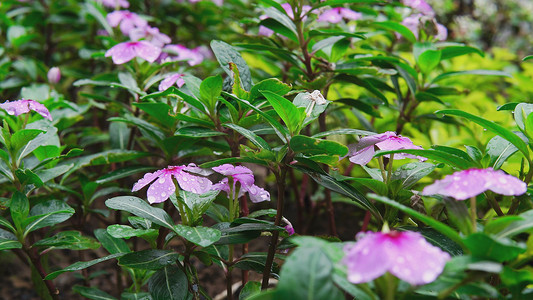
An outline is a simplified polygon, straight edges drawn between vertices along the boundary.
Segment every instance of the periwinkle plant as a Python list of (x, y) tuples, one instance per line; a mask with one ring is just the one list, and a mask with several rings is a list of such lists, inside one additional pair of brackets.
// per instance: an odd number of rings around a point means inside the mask
[[(480, 49), (453, 42), (454, 27), (445, 28), (441, 16), (424, 0), (387, 2), (371, 1), (155, 1), (118, 0), (44, 1), (7, 1), (0, 6), (0, 30), (3, 41), (0, 87), (6, 98), (19, 100), (0, 103), (0, 182), (0, 251), (9, 250), (28, 264), (37, 292), (42, 299), (71, 298), (70, 290), (88, 298), (125, 299), (210, 299), (216, 296), (231, 299), (295, 299), (528, 298), (530, 279), (528, 265), (531, 260), (532, 201), (527, 189), (533, 177), (532, 144), (533, 104), (500, 103), (498, 123), (485, 119), (499, 95), (523, 99), (530, 88), (514, 87), (502, 91), (485, 76), (510, 76), (498, 70), (462, 70), (473, 65), (502, 60), (487, 54), (481, 63), (475, 55), (484, 55)], [(81, 270), (82, 285), (70, 286), (56, 276)], [(214, 276), (225, 277), (225, 289), (211, 284)], [(526, 81), (527, 69), (506, 85)], [(58, 259), (53, 250), (69, 251)], [(460, 123), (456, 116), (479, 124)], [(99, 286), (101, 275), (110, 286)], [(469, 74), (468, 80), (452, 80)], [(97, 263), (118, 260), (108, 265)]]

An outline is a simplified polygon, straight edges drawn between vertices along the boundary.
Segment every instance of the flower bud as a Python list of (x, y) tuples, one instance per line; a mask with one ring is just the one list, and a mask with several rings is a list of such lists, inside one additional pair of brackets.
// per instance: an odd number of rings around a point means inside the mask
[(61, 73), (59, 68), (57, 67), (53, 67), (48, 71), (47, 75), (48, 81), (50, 84), (56, 84), (60, 81), (61, 77)]

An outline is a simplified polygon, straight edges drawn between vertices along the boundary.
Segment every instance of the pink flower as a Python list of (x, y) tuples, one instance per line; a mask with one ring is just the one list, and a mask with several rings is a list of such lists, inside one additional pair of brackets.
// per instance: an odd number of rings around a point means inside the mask
[[(274, 31), (267, 27), (262, 25), (259, 26), (258, 35), (264, 36), (268, 36), (267, 37), (272, 35), (273, 33), (274, 35)], [(266, 15), (262, 15), (258, 18), (261, 20), (267, 19), (269, 17)]]
[(154, 27), (147, 26), (133, 29), (129, 32), (129, 36), (132, 41), (136, 41), (141, 39), (145, 39), (155, 46), (161, 48), (166, 44), (170, 43), (171, 41), (170, 37), (165, 34), (161, 33), (158, 28)]
[(445, 177), (444, 179), (435, 181), (432, 185), (426, 186), (422, 192), (423, 195), (431, 195), (438, 194), (455, 198), (457, 200), (464, 200), (475, 196), (488, 190), (490, 190), (498, 194), (507, 195), (519, 195), (524, 194), (527, 190), (527, 184), (513, 176), (507, 174), (500, 170), (495, 170), (491, 168), (485, 169), (471, 169), (459, 171)]
[(129, 3), (127, 0), (101, 0), (102, 4), (107, 7), (114, 8), (121, 7), (128, 8), (130, 4)]
[(163, 49), (168, 51), (171, 54), (177, 55), (175, 56), (169, 56), (168, 54), (161, 59), (164, 61), (187, 61), (190, 66), (193, 66), (199, 64), (203, 61), (204, 57), (201, 52), (201, 48), (199, 47), (192, 49), (190, 49), (182, 45), (178, 44), (174, 44), (170, 45), (166, 45)]
[(50, 68), (47, 74), (48, 82), (51, 84), (56, 84), (60, 81), (61, 77), (61, 73), (59, 68), (57, 67), (53, 67), (51, 68)]
[(436, 26), (437, 30), (437, 34), (435, 35), (435, 39), (439, 41), (444, 41), (447, 39), (448, 33), (447, 28), (443, 25), (439, 23), (437, 23)]
[(368, 232), (354, 244), (344, 247), (345, 256), (343, 262), (347, 267), (348, 280), (353, 283), (357, 284), (371, 281), (379, 277), (388, 272), (412, 285), (420, 285), (429, 283), (435, 280), (443, 270), (446, 263), (450, 258), (449, 254), (434, 246), (427, 242), (421, 234), (407, 231), (405, 232), (391, 231), (386, 233), (382, 232)]
[[(254, 178), (253, 174), (251, 170), (243, 166), (234, 166), (230, 164), (225, 164), (213, 168), (213, 170), (225, 176), (232, 177), (233, 181), (233, 189), (235, 189), (236, 183), (239, 182), (240, 184), (240, 188), (238, 197), (241, 197), (246, 192), (248, 192), (251, 201), (255, 203), (266, 201), (270, 201), (270, 195), (267, 191), (260, 187), (254, 185)], [(218, 183), (213, 185), (213, 190), (218, 190), (225, 191), (230, 197), (230, 188), (228, 178), (225, 178)]]
[[(355, 164), (366, 165), (373, 157), (375, 153), (375, 147), (381, 150), (390, 150), (413, 149), (423, 149), (422, 147), (414, 145), (410, 139), (406, 137), (398, 136), (393, 132), (389, 131), (381, 134), (372, 135), (363, 137), (355, 146), (353, 151), (351, 151), (349, 160)], [(393, 155), (395, 159), (417, 158), (421, 161), (427, 160), (426, 158), (402, 153), (397, 153)], [(384, 156), (389, 157), (389, 154)]]
[(13, 115), (18, 116), (22, 114), (30, 112), (31, 109), (36, 112), (48, 120), (52, 121), (51, 115), (47, 108), (42, 104), (34, 100), (26, 99), (20, 99), (22, 100), (11, 101), (7, 101), (1, 104), (0, 103), (0, 108), (4, 109), (9, 115)]
[(187, 166), (168, 166), (167, 168), (151, 173), (146, 173), (143, 178), (137, 181), (132, 188), (132, 192), (138, 191), (150, 183), (153, 182), (148, 189), (147, 194), (147, 199), (149, 203), (160, 203), (168, 199), (170, 195), (175, 192), (175, 185), (171, 177), (174, 176), (178, 183), (181, 189), (198, 194), (202, 194), (211, 190), (212, 185), (211, 181), (204, 177), (193, 175), (187, 172), (194, 172), (199, 173), (203, 170), (194, 164), (190, 164)]
[(106, 18), (108, 22), (111, 27), (116, 27), (120, 25), (120, 30), (124, 35), (128, 35), (130, 31), (136, 28), (142, 28), (148, 25), (147, 21), (141, 18), (136, 14), (126, 10), (121, 11), (115, 11), (108, 14)]
[[(222, 6), (223, 4), (223, 0), (212, 0), (212, 2), (216, 4), (218, 6)], [(189, 2), (194, 3), (196, 3), (201, 1), (203, 0), (189, 0)]]
[(431, 6), (425, 1), (423, 0), (403, 0), (404, 5), (408, 6), (427, 16), (431, 16), (431, 17), (435, 16), (435, 13)]
[(105, 57), (111, 56), (115, 64), (122, 64), (127, 62), (131, 60), (136, 56), (141, 58), (151, 63), (153, 63), (159, 56), (161, 52), (161, 48), (155, 46), (146, 41), (136, 41), (132, 42), (126, 42), (118, 44), (113, 47), (106, 52)]
[(340, 7), (336, 7), (338, 8), (333, 8), (325, 11), (319, 16), (317, 21), (319, 22), (334, 23), (339, 23), (343, 18), (349, 20), (357, 20), (361, 18), (362, 18), (362, 14), (346, 8)]
[(180, 74), (176, 73), (169, 76), (163, 80), (161, 82), (159, 86), (159, 91), (164, 91), (174, 84), (176, 84), (180, 89), (185, 83), (185, 82), (183, 78), (184, 74)]

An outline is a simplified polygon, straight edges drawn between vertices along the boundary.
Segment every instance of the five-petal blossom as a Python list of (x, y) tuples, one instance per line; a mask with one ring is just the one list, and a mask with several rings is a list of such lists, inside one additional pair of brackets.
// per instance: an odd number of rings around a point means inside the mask
[(152, 63), (158, 58), (161, 53), (161, 48), (159, 48), (146, 41), (134, 41), (132, 42), (124, 42), (116, 45), (111, 48), (106, 52), (105, 57), (111, 56), (114, 63), (117, 64), (122, 64), (127, 62), (131, 60), (136, 56), (141, 58), (151, 63)]
[(490, 190), (498, 194), (507, 195), (512, 195), (517, 196), (523, 194), (527, 191), (527, 187), (526, 183), (513, 176), (507, 174), (500, 170), (495, 170), (491, 168), (485, 169), (470, 169), (459, 171), (445, 177), (444, 179), (435, 181), (434, 183), (425, 187), (422, 192), (423, 195), (431, 195), (438, 194), (455, 198), (457, 200), (465, 200), (469, 198), (474, 197), (483, 192)]
[[(355, 164), (366, 165), (373, 157), (375, 153), (375, 147), (381, 150), (391, 150), (414, 149), (423, 149), (422, 147), (414, 145), (409, 138), (401, 136), (389, 131), (381, 134), (372, 135), (363, 137), (353, 148), (353, 149), (349, 155), (350, 156), (349, 160)], [(393, 158), (397, 159), (412, 158), (417, 158), (421, 161), (427, 160), (426, 158), (402, 153), (396, 153)], [(389, 154), (384, 156), (389, 157)]]
[(175, 73), (165, 78), (165, 79), (160, 82), (159, 87), (158, 86), (159, 91), (164, 91), (170, 87), (171, 86), (175, 84), (180, 88), (185, 84), (185, 82), (183, 78), (184, 74)]
[(51, 115), (48, 109), (42, 104), (34, 100), (26, 99), (20, 99), (22, 100), (11, 101), (7, 101), (0, 104), (0, 108), (4, 109), (9, 115), (13, 115), (17, 116), (22, 114), (27, 113), (31, 110), (35, 111), (48, 120), (52, 121)]
[(120, 31), (125, 35), (129, 35), (130, 31), (136, 28), (143, 28), (147, 26), (148, 22), (140, 17), (136, 14), (132, 12), (125, 10), (120, 11), (115, 11), (108, 14), (106, 18), (108, 22), (111, 27), (116, 27), (120, 25)]
[(342, 7), (337, 7), (335, 8), (329, 9), (320, 14), (317, 21), (320, 22), (331, 23), (336, 24), (334, 23), (339, 23), (342, 19), (351, 20), (357, 20), (361, 18), (362, 18), (362, 14), (358, 12), (356, 12), (350, 9)]
[(148, 189), (147, 194), (147, 199), (149, 203), (159, 203), (168, 199), (170, 195), (175, 192), (175, 185), (172, 179), (172, 175), (176, 179), (181, 189), (198, 194), (202, 194), (211, 190), (212, 182), (207, 178), (194, 175), (188, 172), (200, 173), (203, 170), (194, 164), (190, 164), (187, 166), (168, 166), (167, 168), (151, 173), (146, 173), (143, 178), (137, 181), (132, 188), (132, 192), (138, 191), (148, 184), (152, 183)]
[(434, 246), (427, 242), (421, 234), (416, 232), (408, 232), (391, 231), (389, 232), (366, 232), (355, 244), (347, 245), (344, 249), (345, 255), (343, 262), (347, 267), (348, 280), (353, 283), (357, 284), (371, 281), (379, 277), (388, 272), (412, 285), (420, 285), (429, 283), (435, 280), (443, 270), (446, 263), (450, 258), (449, 254)]
[[(240, 188), (238, 197), (241, 197), (246, 192), (248, 192), (251, 201), (255, 203), (266, 201), (270, 201), (270, 195), (267, 191), (260, 187), (254, 184), (254, 179), (253, 172), (249, 169), (243, 166), (234, 166), (230, 164), (224, 164), (217, 167), (213, 167), (213, 170), (225, 176), (232, 177), (233, 181), (233, 190), (235, 190), (236, 184), (238, 181), (240, 184)], [(230, 188), (228, 178), (224, 178), (218, 183), (213, 185), (213, 190), (221, 190), (226, 192), (230, 197)]]

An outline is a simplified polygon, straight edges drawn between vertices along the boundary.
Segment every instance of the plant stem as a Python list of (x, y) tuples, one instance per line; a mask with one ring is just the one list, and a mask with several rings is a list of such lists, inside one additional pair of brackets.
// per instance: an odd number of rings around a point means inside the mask
[(31, 249), (31, 248), (24, 244), (23, 247), (23, 251), (25, 252), (31, 263), (35, 268), (36, 271), (38, 272), (41, 279), (45, 284), (47, 288), (48, 292), (52, 299), (57, 300), (59, 300), (59, 291), (55, 286), (51, 280), (46, 280), (44, 279), (47, 275), (40, 261), (40, 257), (36, 254), (35, 249)]
[(390, 154), (390, 158), (388, 162), (388, 166), (387, 177), (386, 183), (389, 184), (392, 176), (392, 171), (394, 158), (394, 154)]
[(472, 227), (472, 231), (474, 234), (477, 230), (477, 219), (476, 202), (476, 198), (475, 196), (470, 198), (471, 219)]
[[(277, 200), (277, 212), (275, 221), (275, 225), (279, 226), (281, 222), (283, 214), (284, 201), (285, 183), (285, 179), (287, 171), (286, 167), (282, 168), (281, 172), (274, 172), (276, 179), (278, 191)], [(275, 230), (272, 234), (270, 242), (269, 249), (264, 269), (263, 274), (261, 289), (264, 290), (268, 288), (269, 280), (270, 275), (276, 249), (278, 239), (279, 235), (279, 231)]]
[(384, 183), (386, 183), (387, 176), (386, 174), (385, 167), (383, 161), (383, 156), (379, 156), (378, 158), (379, 166), (381, 172), (382, 178)]
[[(490, 205), (496, 213), (499, 216), (503, 216), (505, 215), (502, 211), (498, 203), (495, 198), (491, 195), (490, 194), (487, 198)], [(514, 205), (514, 201), (516, 198), (513, 199), (513, 203)]]

